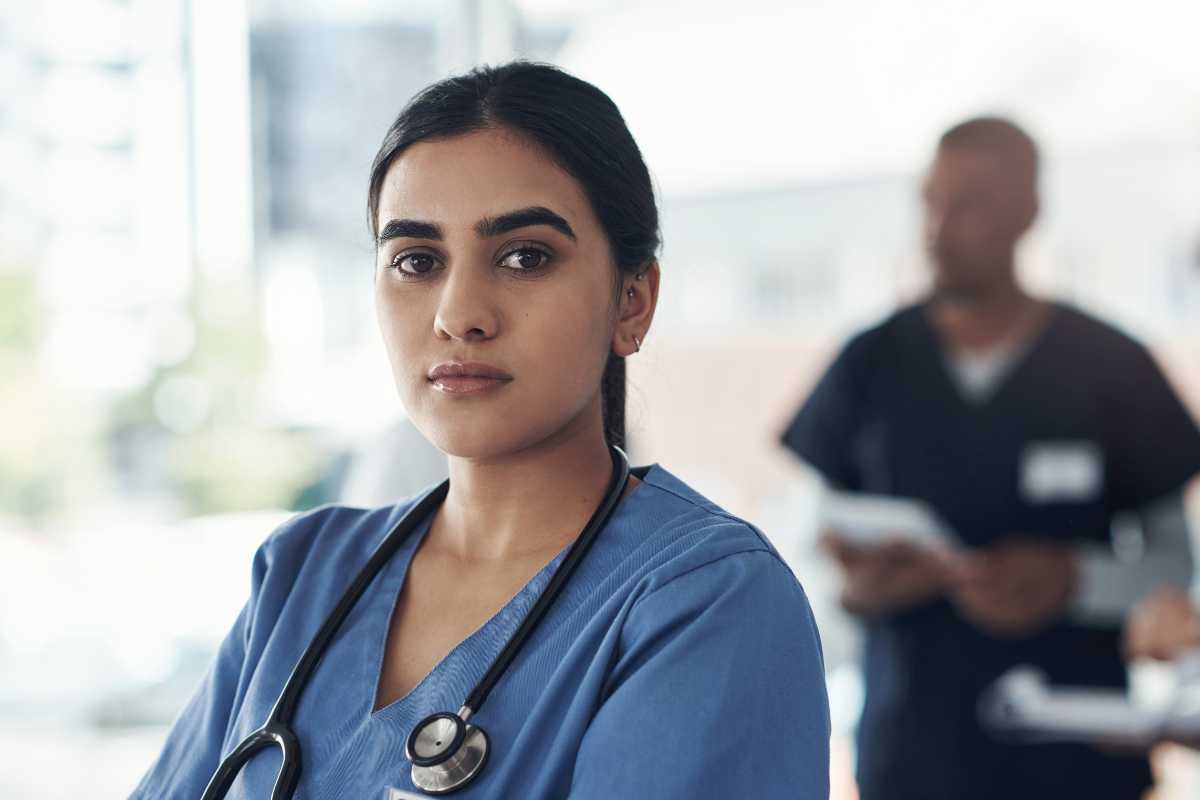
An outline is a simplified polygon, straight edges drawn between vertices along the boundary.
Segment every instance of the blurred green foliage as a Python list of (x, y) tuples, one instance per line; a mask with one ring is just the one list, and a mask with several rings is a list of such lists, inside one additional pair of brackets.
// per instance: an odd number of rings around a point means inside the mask
[[(129, 469), (143, 469), (137, 451), (161, 454), (161, 459), (148, 458), (163, 470), (158, 478), (176, 494), (187, 513), (196, 514), (286, 507), (299, 491), (317, 477), (321, 458), (314, 436), (306, 432), (264, 426), (256, 398), (261, 394), (269, 353), (254, 303), (231, 303), (229, 288), (209, 287), (198, 294), (192, 316), (195, 327), (195, 344), (189, 356), (180, 363), (157, 369), (147, 385), (121, 400), (113, 415), (109, 439), (128, 442), (125, 455), (115, 460), (132, 462)], [(171, 380), (185, 378), (188, 386), (203, 387), (204, 416), (189, 430), (170, 430), (164, 423), (155, 399)]]
[(21, 517), (35, 523), (61, 504), (63, 493), (62, 475), (78, 441), (73, 441), (69, 428), (55, 422), (56, 399), (39, 378), (35, 350), (38, 334), (33, 277), (31, 271), (0, 267), (0, 408), (3, 412), (0, 416), (0, 511)]
[(29, 272), (12, 269), (0, 269), (0, 350), (7, 355), (19, 352), (29, 353), (34, 343), (36, 331), (34, 301), (34, 288), (32, 276)]
[(172, 451), (172, 472), (184, 493), (190, 511), (194, 513), (272, 508), (286, 508), (301, 488), (315, 479), (317, 459), (309, 439), (304, 434), (231, 427), (225, 430), (209, 429), (176, 438)]
[[(201, 286), (190, 309), (195, 345), (181, 362), (157, 367), (146, 384), (119, 396), (84, 396), (87, 392), (48, 383), (38, 364), (42, 320), (32, 271), (0, 267), (0, 458), (0, 515), (15, 516), (36, 527), (77, 503), (104, 502), (113, 493), (175, 501), (184, 513), (193, 514), (285, 507), (317, 479), (323, 457), (313, 432), (270, 426), (270, 410), (261, 403), (269, 354), (251, 291)], [(195, 393), (187, 426), (164, 418), (163, 407), (179, 400), (179, 386)]]

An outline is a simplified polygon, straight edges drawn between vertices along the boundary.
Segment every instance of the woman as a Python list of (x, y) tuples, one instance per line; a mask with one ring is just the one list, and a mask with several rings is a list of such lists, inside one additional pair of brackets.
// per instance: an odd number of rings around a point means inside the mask
[[(412, 759), (462, 745), (460, 720), (449, 712), (426, 730), (426, 715), (459, 709), (503, 651), (607, 495), (620, 502), (483, 703), (473, 702), (471, 722), (486, 730), (487, 760), (470, 764), (460, 796), (497, 798), (826, 797), (828, 718), (818, 635), (803, 590), (760, 532), (704, 499), (660, 466), (644, 468), (620, 482), (624, 397), (624, 359), (638, 352), (652, 321), (659, 291), (657, 212), (647, 168), (615, 105), (598, 89), (549, 66), (515, 63), (445, 80), (417, 95), (388, 131), (371, 173), (368, 210), (377, 245), (375, 288), (378, 317), (398, 391), (412, 421), (449, 459), (451, 477), (443, 498), (431, 493), (409, 519), (420, 518), (350, 610), (300, 696), (289, 721), (303, 754), (297, 798), (419, 797), (433, 767), (416, 769)], [(418, 499), (372, 510), (327, 506), (295, 518), (265, 540), (255, 559), (251, 596), (202, 687), (174, 725), (163, 752), (134, 797), (199, 797), (220, 761), (267, 719), (294, 666), (352, 579)], [(236, 773), (230, 797), (270, 797), (280, 756), (261, 752)]]

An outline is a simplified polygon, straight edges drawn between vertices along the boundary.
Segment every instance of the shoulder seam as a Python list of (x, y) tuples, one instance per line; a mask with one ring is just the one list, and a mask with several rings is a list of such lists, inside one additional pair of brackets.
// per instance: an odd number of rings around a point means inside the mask
[(765, 545), (758, 547), (748, 547), (719, 555), (693, 566), (674, 576), (639, 599), (634, 605), (638, 605), (680, 579), (713, 564), (732, 557), (754, 553), (763, 553), (767, 555), (785, 569), (792, 578), (793, 582), (799, 586), (799, 582), (788, 566), (774, 550)]
[(753, 525), (725, 510), (705, 498), (703, 504), (695, 499), (688, 497), (669, 487), (658, 483), (646, 482), (652, 486), (666, 493), (711, 516), (748, 528), (761, 540), (765, 540), (762, 534)]
[[(696, 500), (688, 497), (669, 487), (657, 482), (645, 481), (645, 482), (661, 491), (665, 492), (690, 505), (710, 513), (720, 514), (721, 510), (716, 506), (710, 502), (706, 501), (707, 505), (696, 502)], [(711, 504), (712, 508), (707, 507)]]
[(774, 553), (774, 547), (766, 537), (756, 526), (741, 518), (723, 509), (705, 498), (703, 503), (699, 503), (695, 499), (684, 496), (672, 488), (656, 483), (649, 484), (666, 493), (671, 495), (710, 516), (726, 522), (746, 528), (756, 537), (766, 550)]
[(659, 483), (650, 483), (650, 485), (676, 497), (708, 515), (749, 529), (751, 533), (769, 549), (773, 549), (772, 544), (763, 533), (741, 517), (734, 515), (706, 498), (702, 504), (693, 499), (685, 497), (669, 487), (659, 485)]

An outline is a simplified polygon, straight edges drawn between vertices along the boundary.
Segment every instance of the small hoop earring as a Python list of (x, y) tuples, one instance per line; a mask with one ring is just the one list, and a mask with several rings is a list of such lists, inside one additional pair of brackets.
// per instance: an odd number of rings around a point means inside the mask
[(635, 345), (635, 352), (640, 352), (641, 346), (641, 342), (635, 334), (632, 338), (633, 338)]

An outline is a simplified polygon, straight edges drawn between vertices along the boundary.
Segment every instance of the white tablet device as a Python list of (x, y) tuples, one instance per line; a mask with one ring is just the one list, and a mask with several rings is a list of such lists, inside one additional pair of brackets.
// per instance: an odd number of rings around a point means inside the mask
[(862, 546), (878, 545), (890, 541), (900, 540), (940, 550), (954, 551), (961, 548), (961, 541), (948, 525), (925, 503), (919, 500), (883, 495), (827, 490), (823, 497), (819, 516), (822, 529), (834, 533), (851, 543)]

